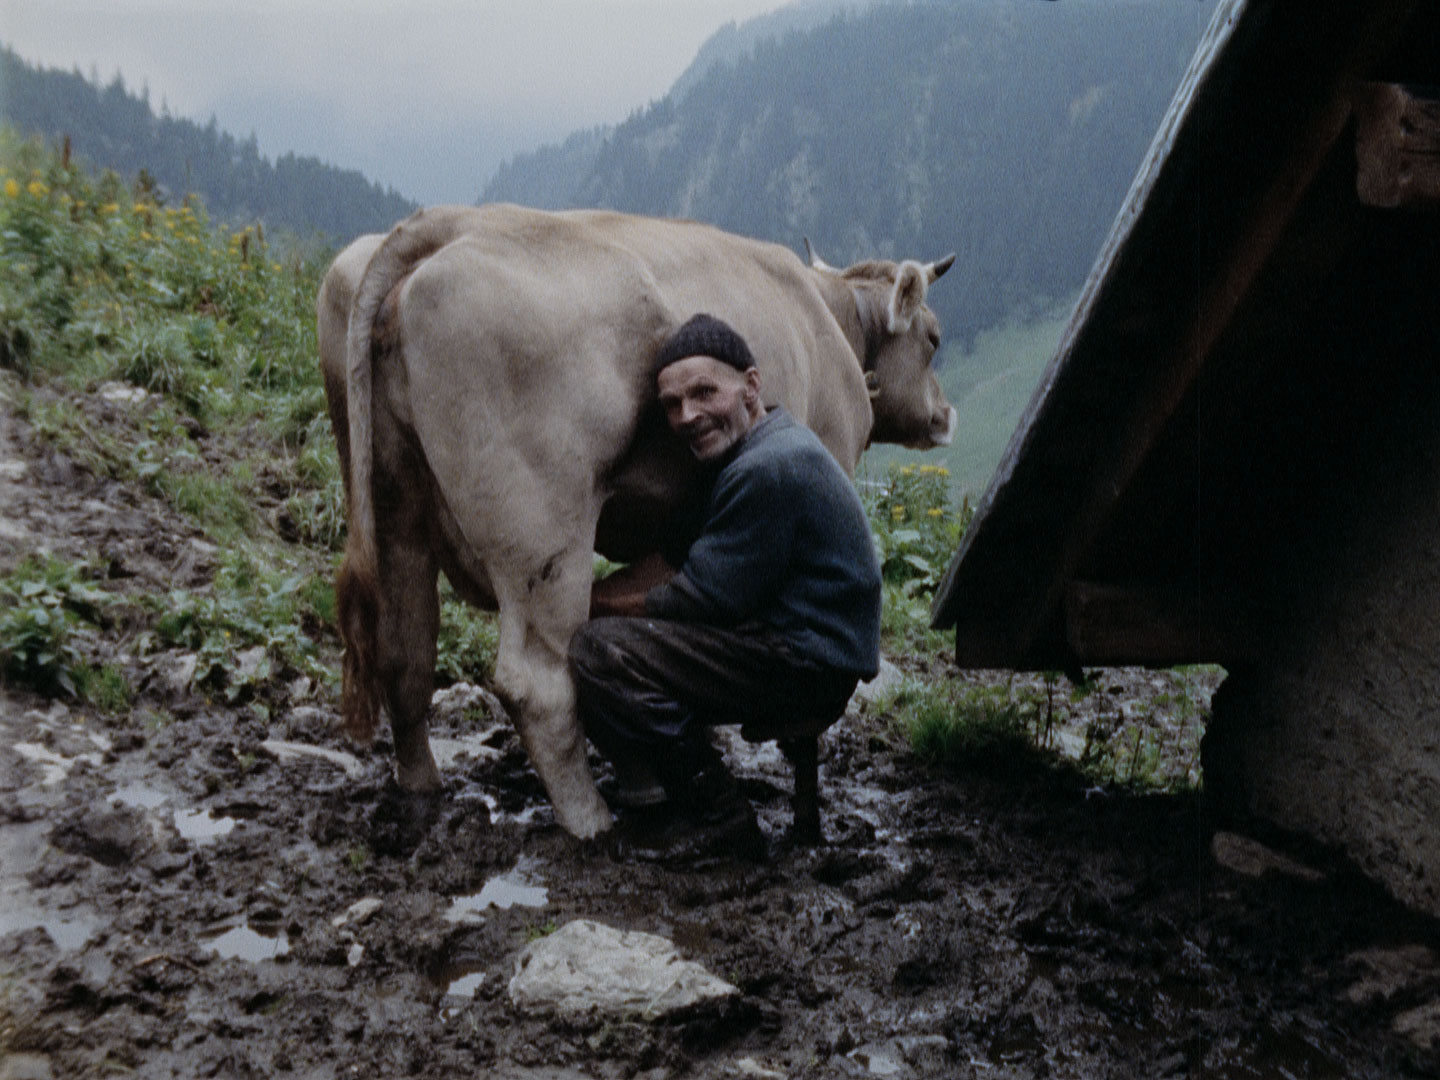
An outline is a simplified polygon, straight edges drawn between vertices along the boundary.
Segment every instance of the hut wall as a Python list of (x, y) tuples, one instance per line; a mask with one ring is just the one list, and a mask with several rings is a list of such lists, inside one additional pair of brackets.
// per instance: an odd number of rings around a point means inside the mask
[(1226, 808), (1261, 817), (1336, 845), (1407, 904), (1440, 916), (1440, 394), (1436, 394), (1435, 359), (1411, 355), (1406, 358), (1408, 398), (1387, 378), (1390, 408), (1357, 427), (1334, 430), (1310, 449), (1323, 456), (1326, 485), (1310, 489), (1309, 515), (1289, 521), (1289, 543), (1277, 544), (1269, 561), (1271, 654), (1247, 667), (1235, 668), (1217, 695), (1204, 747), (1205, 790)]

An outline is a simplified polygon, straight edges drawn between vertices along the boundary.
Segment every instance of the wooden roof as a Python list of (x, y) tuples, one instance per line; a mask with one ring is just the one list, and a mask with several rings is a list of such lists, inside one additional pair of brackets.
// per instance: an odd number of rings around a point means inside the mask
[(936, 596), (933, 625), (954, 628), (962, 665), (1075, 670), (1079, 665), (1236, 661), (1252, 654), (1267, 625), (1248, 610), (1295, 536), (1301, 500), (1324, 496), (1324, 479), (1312, 465), (1344, 425), (1372, 417), (1346, 414), (1367, 376), (1355, 356), (1382, 355), (1387, 400), (1404, 399), (1405, 372), (1440, 355), (1434, 312), (1440, 305), (1437, 163), (1440, 85), (1440, 4), (1416, 0), (1222, 0), (1119, 214), (1063, 336)]

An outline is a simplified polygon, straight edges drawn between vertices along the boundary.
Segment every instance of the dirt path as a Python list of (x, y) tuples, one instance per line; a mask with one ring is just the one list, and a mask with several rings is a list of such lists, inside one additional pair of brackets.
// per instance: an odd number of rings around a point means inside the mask
[[(1438, 1075), (1437, 1052), (1421, 1048), (1440, 1011), (1440, 937), (1434, 924), (1408, 916), (1330, 855), (1270, 838), (1270, 849), (1211, 828), (1192, 796), (1123, 798), (1041, 770), (933, 775), (894, 749), (876, 718), (855, 710), (827, 736), (822, 769), (827, 845), (810, 851), (785, 846), (788, 775), (773, 747), (728, 746), (773, 842), (769, 860), (682, 873), (615, 863), (558, 832), (510, 728), (474, 698), (452, 698), (437, 727), (447, 796), (420, 822), (388, 783), (388, 747), (360, 755), (335, 737), (327, 697), (298, 691), (263, 722), (248, 708), (216, 705), (169, 676), (183, 656), (132, 656), (133, 633), (118, 627), (85, 646), (130, 667), (138, 695), (120, 716), (11, 690), (0, 693), (0, 1071), (5, 1077), (679, 1077), (1377, 1077)], [(0, 408), (0, 570), (37, 547), (108, 561), (126, 590), (205, 581), (213, 548), (161, 503), (46, 456)], [(565, 1019), (513, 1005), (506, 988), (525, 943), (580, 917), (663, 935), (741, 993), (664, 1021)]]

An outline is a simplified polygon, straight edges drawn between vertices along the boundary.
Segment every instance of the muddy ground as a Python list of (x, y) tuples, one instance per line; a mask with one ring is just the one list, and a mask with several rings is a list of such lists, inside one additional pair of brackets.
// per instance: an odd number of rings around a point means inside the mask
[[(908, 757), (875, 709), (856, 705), (822, 744), (826, 844), (812, 850), (787, 844), (789, 773), (774, 748), (726, 741), (771, 842), (767, 860), (680, 871), (617, 863), (558, 831), (512, 731), (480, 693), (449, 695), (435, 731), (448, 790), (427, 816), (391, 789), (387, 746), (360, 752), (335, 736), (332, 694), (297, 681), (276, 698), (268, 721), (246, 705), (216, 705), (186, 684), (184, 655), (133, 655), (134, 630), (118, 624), (86, 647), (125, 668), (137, 694), (118, 715), (13, 689), (0, 692), (0, 1077), (632, 1077), (1386, 1077), (1440, 1075), (1433, 1033), (1440, 1008), (1440, 934), (1360, 878), (1338, 855), (1286, 838), (1209, 821), (1195, 794), (1136, 797), (1087, 783), (1077, 772), (995, 761), (943, 776)], [(214, 549), (161, 502), (92, 475), (34, 440), (12, 417), (0, 426), (0, 570), (40, 548), (109, 566), (108, 589), (200, 587), (213, 571)], [(524, 945), (579, 917), (662, 935), (742, 992), (662, 1021), (559, 1017), (514, 1006), (506, 987)], [(1167, 676), (1107, 671), (1098, 682), (1119, 708)]]

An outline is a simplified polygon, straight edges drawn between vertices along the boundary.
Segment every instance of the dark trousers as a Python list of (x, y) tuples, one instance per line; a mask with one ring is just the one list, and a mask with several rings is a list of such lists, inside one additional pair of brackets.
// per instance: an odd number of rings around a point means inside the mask
[(840, 716), (857, 682), (856, 675), (818, 667), (799, 658), (775, 633), (757, 625), (725, 628), (646, 617), (606, 617), (583, 624), (570, 643), (569, 662), (576, 689), (578, 713), (590, 740), (615, 765), (640, 764), (652, 771), (671, 798), (684, 800), (688, 782), (706, 767), (712, 754), (706, 729), (716, 723), (739, 723), (777, 738), (807, 728), (812, 734)]

